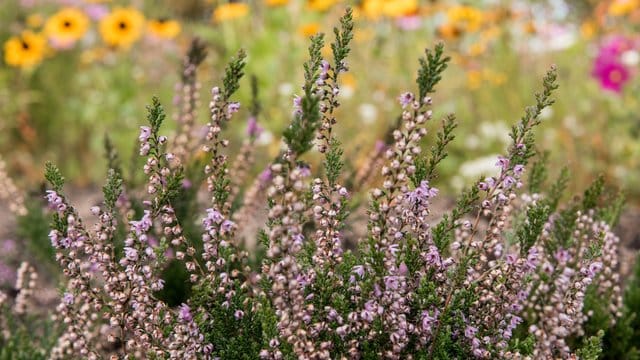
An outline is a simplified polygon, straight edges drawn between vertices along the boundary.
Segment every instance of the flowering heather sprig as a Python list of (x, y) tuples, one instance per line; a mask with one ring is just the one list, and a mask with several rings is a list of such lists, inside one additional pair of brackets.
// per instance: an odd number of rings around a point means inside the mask
[(197, 68), (203, 62), (206, 57), (206, 53), (205, 44), (197, 38), (192, 41), (188, 52), (183, 61), (183, 64), (180, 83), (176, 85), (176, 92), (174, 104), (178, 111), (174, 118), (178, 123), (178, 131), (175, 137), (173, 148), (174, 154), (179, 157), (182, 161), (186, 161), (186, 156), (194, 150), (196, 145), (193, 136), (194, 128), (197, 118), (197, 110), (199, 107), (199, 91), (201, 86), (197, 79)]
[(234, 161), (230, 173), (230, 192), (229, 197), (232, 203), (235, 201), (246, 178), (254, 162), (255, 143), (257, 139), (264, 130), (258, 123), (258, 119), (261, 108), (258, 97), (258, 86), (256, 77), (252, 75), (251, 80), (252, 96), (251, 113), (247, 121), (246, 136), (238, 153)]
[(222, 149), (228, 147), (228, 140), (220, 138), (220, 133), (225, 124), (239, 109), (240, 103), (230, 101), (231, 97), (239, 87), (239, 81), (244, 74), (243, 71), (245, 64), (246, 53), (241, 49), (234, 60), (232, 60), (225, 71), (225, 76), (223, 80), (224, 88), (213, 87), (211, 91), (212, 96), (209, 106), (211, 115), (206, 138), (207, 144), (202, 148), (206, 152), (212, 155), (211, 164), (205, 167), (205, 173), (208, 177), (207, 179), (208, 189), (213, 195), (212, 201), (215, 209), (226, 215), (230, 212), (231, 205), (228, 200), (230, 187), (230, 183), (228, 171), (227, 155), (222, 153)]
[(36, 282), (38, 278), (37, 274), (32, 266), (23, 261), (17, 271), (17, 276), (15, 288), (18, 292), (15, 302), (13, 310), (15, 314), (21, 315), (26, 313), (28, 301), (33, 294), (33, 292), (36, 286)]
[(13, 181), (9, 176), (6, 169), (6, 164), (0, 156), (0, 200), (8, 202), (8, 207), (11, 212), (19, 216), (27, 215), (27, 210), (24, 204), (24, 199)]

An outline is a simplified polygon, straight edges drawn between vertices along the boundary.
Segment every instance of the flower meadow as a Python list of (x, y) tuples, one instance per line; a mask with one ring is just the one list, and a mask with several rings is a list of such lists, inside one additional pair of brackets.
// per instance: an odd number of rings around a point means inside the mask
[[(3, 255), (29, 251), (33, 259), (16, 264), (16, 273), (0, 295), (0, 359), (637, 359), (640, 336), (640, 265), (628, 275), (620, 273), (622, 244), (614, 229), (623, 210), (624, 195), (600, 176), (576, 195), (568, 193), (573, 178), (567, 168), (557, 172), (537, 140), (537, 130), (548, 125), (543, 115), (563, 90), (555, 64), (542, 73), (530, 104), (514, 117), (505, 151), (492, 159), (495, 175), (481, 176), (450, 198), (456, 199), (449, 208), (437, 205), (446, 194), (438, 186), (459, 126), (454, 113), (436, 116), (452, 60), (442, 42), (427, 48), (411, 66), (415, 75), (393, 99), (395, 116), (384, 140), (372, 145), (361, 165), (354, 166), (348, 138), (340, 129), (350, 117), (341, 110), (344, 77), (366, 69), (351, 65), (355, 49), (354, 11), (348, 7), (331, 34), (310, 36), (299, 91), (290, 104), (288, 120), (276, 156), (260, 156), (268, 106), (258, 76), (244, 76), (252, 61), (260, 61), (241, 49), (231, 56), (218, 83), (208, 85), (204, 102), (198, 69), (205, 64), (210, 51), (201, 39), (192, 40), (184, 56), (171, 110), (155, 96), (147, 106), (146, 122), (138, 127), (135, 158), (126, 168), (117, 145), (107, 136), (104, 142), (106, 177), (99, 200), (77, 203), (61, 169), (49, 161), (44, 168), (45, 186), (34, 194), (22, 194), (4, 162), (0, 162), (0, 198), (15, 217), (15, 235), (24, 241), (3, 241)], [(242, 16), (242, 3), (233, 3), (224, 11), (215, 10), (217, 21)], [(598, 60), (598, 74), (619, 56), (617, 44)], [(240, 144), (234, 145), (228, 138), (235, 122), (246, 128)], [(197, 121), (202, 112), (208, 119), (203, 129)], [(246, 86), (250, 101), (237, 99)]]

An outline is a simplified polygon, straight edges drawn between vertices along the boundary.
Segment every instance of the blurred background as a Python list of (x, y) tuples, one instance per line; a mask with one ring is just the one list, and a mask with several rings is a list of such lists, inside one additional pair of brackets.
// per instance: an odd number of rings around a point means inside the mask
[[(293, 95), (299, 93), (308, 37), (317, 32), (330, 33), (346, 5), (355, 8), (356, 29), (349, 71), (343, 78), (338, 132), (355, 167), (385, 134), (398, 115), (397, 95), (413, 88), (418, 56), (437, 41), (443, 41), (453, 61), (434, 97), (437, 118), (454, 111), (460, 123), (449, 160), (445, 161), (438, 187), (458, 189), (482, 174), (492, 172), (495, 156), (506, 148), (509, 128), (532, 102), (544, 71), (552, 64), (558, 65), (560, 86), (555, 107), (543, 114), (544, 123), (538, 131), (540, 148), (549, 151), (553, 173), (566, 165), (571, 169), (571, 189), (579, 192), (600, 172), (612, 183), (626, 190), (631, 204), (640, 201), (640, 102), (638, 81), (640, 6), (639, 0), (455, 1), (383, 0), (256, 0), (249, 1), (173, 0), (102, 1), (98, 0), (3, 0), (0, 13), (0, 42), (3, 48), (0, 69), (0, 151), (9, 172), (24, 190), (34, 189), (42, 182), (43, 164), (47, 159), (58, 164), (71, 183), (80, 188), (102, 184), (105, 173), (104, 138), (108, 133), (126, 166), (134, 159), (137, 128), (145, 122), (145, 105), (157, 94), (171, 114), (175, 83), (179, 82), (182, 59), (192, 38), (199, 37), (208, 45), (208, 56), (198, 75), (202, 86), (201, 125), (206, 123), (209, 88), (219, 82), (226, 62), (241, 47), (249, 53), (247, 73), (257, 76), (264, 115), (260, 122), (267, 130), (259, 139), (265, 159), (276, 154), (280, 146), (280, 134), (291, 118)], [(239, 120), (228, 129), (233, 143), (241, 144), (245, 123)], [(248, 78), (238, 96), (241, 104), (249, 104)], [(176, 127), (175, 122), (167, 121), (166, 133)]]

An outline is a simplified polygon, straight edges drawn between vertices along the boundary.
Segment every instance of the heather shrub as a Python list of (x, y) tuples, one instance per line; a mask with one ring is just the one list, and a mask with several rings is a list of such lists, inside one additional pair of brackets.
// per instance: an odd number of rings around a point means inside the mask
[[(630, 348), (635, 335), (615, 329), (635, 318), (624, 315), (638, 310), (632, 287), (625, 297), (636, 305), (624, 304), (618, 268), (618, 237), (611, 231), (622, 206), (622, 196), (607, 189), (600, 177), (581, 195), (564, 202), (569, 173), (564, 170), (551, 182), (545, 156), (536, 156), (534, 129), (541, 124), (540, 112), (553, 104), (553, 92), (558, 88), (554, 66), (543, 77), (542, 90), (510, 131), (511, 145), (496, 161), (496, 174), (478, 180), (459, 196), (451, 212), (432, 213), (432, 201), (440, 195), (434, 183), (456, 129), (455, 115), (445, 116), (438, 129), (432, 114), (433, 96), (449, 61), (441, 44), (426, 52), (418, 63), (415, 91), (399, 94), (398, 115), (386, 143), (373, 148), (367, 163), (357, 169), (350, 165), (334, 129), (342, 120), (334, 114), (339, 105), (339, 77), (349, 69), (347, 60), (354, 28), (349, 10), (334, 33), (330, 59), (323, 59), (324, 35), (312, 36), (301, 95), (295, 98), (291, 124), (284, 130), (282, 151), (252, 180), (261, 111), (257, 81), (251, 81), (253, 100), (249, 110), (247, 136), (237, 156), (231, 161), (223, 129), (239, 115), (240, 104), (233, 99), (244, 74), (246, 55), (241, 50), (225, 69), (222, 85), (212, 87), (206, 136), (197, 137), (198, 83), (195, 70), (205, 56), (203, 44), (195, 40), (184, 62), (177, 107), (178, 132), (170, 138), (161, 132), (166, 110), (154, 97), (138, 138), (144, 181), (120, 168), (116, 150), (106, 141), (109, 172), (103, 189), (104, 201), (91, 209), (96, 224), (88, 225), (64, 194), (64, 177), (54, 165), (48, 163), (45, 176), (51, 186), (45, 195), (53, 215), (49, 237), (65, 280), (53, 322), (60, 333), (51, 349), (45, 348), (48, 358), (303, 359), (598, 358), (616, 338)], [(11, 311), (20, 310), (34, 285), (22, 282)], [(428, 131), (437, 131), (435, 144), (425, 147), (422, 141)], [(365, 214), (366, 224), (352, 220), (359, 213)]]

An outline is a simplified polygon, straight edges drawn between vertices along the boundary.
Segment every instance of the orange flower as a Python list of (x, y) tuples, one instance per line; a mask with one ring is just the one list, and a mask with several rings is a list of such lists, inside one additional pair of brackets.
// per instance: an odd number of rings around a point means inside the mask
[(335, 5), (338, 1), (339, 0), (308, 0), (307, 5), (310, 10), (319, 11), (324, 11), (328, 10), (331, 6)]

